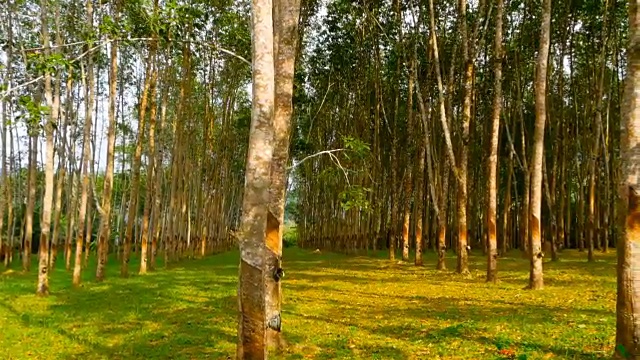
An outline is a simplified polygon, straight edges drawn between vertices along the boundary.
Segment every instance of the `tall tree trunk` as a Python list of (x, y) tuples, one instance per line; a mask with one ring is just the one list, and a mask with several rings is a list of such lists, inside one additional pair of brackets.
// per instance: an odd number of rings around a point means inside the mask
[(535, 98), (535, 112), (536, 118), (534, 132), (531, 168), (531, 198), (530, 221), (531, 230), (530, 253), (530, 273), (529, 288), (534, 289), (543, 289), (543, 283), (541, 229), (542, 173), (544, 150), (544, 135), (546, 119), (546, 89), (547, 71), (551, 29), (551, 0), (543, 0), (542, 9), (542, 20), (538, 55), (536, 61)]
[[(23, 271), (27, 272), (30, 271), (32, 246), (33, 226), (33, 218), (36, 200), (36, 182), (37, 152), (38, 138), (37, 134), (38, 130), (33, 128), (36, 126), (34, 124), (30, 124), (28, 129), (30, 137), (29, 146), (29, 165), (27, 191), (27, 205), (24, 219), (23, 258)], [(40, 98), (40, 94), (36, 94), (36, 98)]]
[[(511, 214), (512, 200), (512, 188), (514, 169), (514, 153), (510, 151), (509, 155), (507, 180), (506, 187), (506, 191), (503, 210), (502, 229), (503, 227), (500, 245), (500, 254), (505, 254), (512, 246), (512, 237), (511, 226), (513, 218)], [(509, 125), (505, 124), (505, 128)]]
[[(558, 135), (560, 139), (559, 143), (560, 149), (558, 154), (559, 158), (560, 168), (558, 176), (559, 189), (556, 203), (557, 207), (555, 216), (557, 220), (557, 246), (565, 246), (566, 239), (565, 236), (565, 207), (567, 203), (566, 197), (568, 192), (568, 180), (566, 174), (567, 161), (568, 125), (565, 119), (565, 107), (564, 100), (558, 103), (559, 110), (558, 119), (559, 126)], [(558, 71), (559, 75), (558, 85), (559, 89), (559, 98), (564, 99), (565, 95), (564, 88), (565, 87), (564, 66), (561, 66)], [(561, 62), (565, 60), (565, 48), (567, 32), (563, 31), (561, 40), (559, 58)]]
[[(96, 168), (96, 155), (98, 151), (96, 142), (98, 141), (98, 133), (97, 120), (99, 117), (100, 90), (100, 86), (96, 86), (96, 102), (94, 108), (94, 119), (96, 119), (96, 125), (93, 129), (93, 134), (91, 138), (91, 146), (92, 148), (90, 160), (89, 189), (89, 201), (87, 209), (86, 222), (85, 249), (90, 249), (93, 238), (94, 214), (93, 212), (99, 204), (97, 199), (97, 195), (95, 187), (96, 175), (95, 166)], [(90, 251), (85, 251), (84, 258), (85, 267), (88, 266)], [(98, 61), (96, 65), (97, 74), (96, 78), (100, 80), (100, 73), (101, 65)], [(96, 248), (96, 255), (100, 250)], [(104, 129), (104, 124), (101, 129), (101, 133)], [(96, 244), (97, 246), (97, 237), (96, 239)]]
[(456, 272), (463, 274), (468, 273), (468, 229), (467, 218), (468, 188), (468, 157), (470, 138), (470, 131), (471, 111), (473, 91), (474, 67), (474, 58), (473, 49), (470, 50), (467, 28), (466, 0), (459, 0), (459, 18), (461, 34), (461, 41), (463, 45), (464, 81), (464, 93), (462, 111), (462, 125), (461, 136), (460, 159), (458, 164), (456, 173), (457, 187), (457, 221), (458, 225), (457, 258), (457, 265)]
[[(75, 136), (77, 129), (77, 117), (73, 121), (70, 133), (74, 135), (69, 154), (69, 172), (71, 176), (68, 182), (67, 189), (67, 193), (68, 197), (67, 202), (67, 211), (69, 214), (66, 231), (65, 248), (65, 269), (70, 272), (71, 269), (72, 245), (72, 241), (74, 238), (74, 234), (77, 211), (78, 198), (77, 193), (78, 187), (76, 183), (80, 175), (75, 162), (76, 146)], [(67, 107), (65, 111), (66, 121), (72, 121), (69, 117), (72, 112), (73, 99), (67, 97)], [(68, 79), (72, 79), (70, 75)]]
[[(57, 125), (59, 106), (59, 96), (53, 94), (52, 75), (49, 70), (45, 70), (44, 77), (44, 92), (46, 103), (50, 108), (49, 117), (44, 120), (44, 127), (46, 146), (45, 175), (45, 185), (42, 208), (42, 217), (40, 225), (41, 229), (41, 234), (39, 246), (39, 264), (38, 281), (36, 293), (40, 296), (47, 296), (49, 293), (49, 280), (48, 276), (50, 251), (49, 247), (54, 190), (54, 129)], [(41, 0), (41, 15), (42, 35), (45, 56), (50, 56), (51, 52), (48, 27), (48, 0)]]
[[(1, 163), (2, 174), (0, 180), (3, 189), (0, 195), (2, 199), (0, 203), (0, 257), (3, 257), (3, 231), (5, 212), (5, 208), (7, 212), (7, 239), (9, 239), (4, 256), (4, 266), (8, 268), (13, 252), (13, 246), (12, 242), (13, 234), (11, 227), (11, 218), (13, 206), (11, 199), (11, 195), (12, 189), (10, 177), (8, 174), (7, 151), (7, 134), (8, 128), (7, 126), (10, 114), (9, 111), (12, 99), (11, 94), (7, 94), (3, 99), (2, 108), (2, 122), (1, 126), (2, 132), (1, 144), (2, 152)], [(12, 87), (13, 71), (12, 67), (13, 61), (13, 46), (7, 46), (6, 55), (6, 75), (3, 84), (7, 89)], [(8, 4), (8, 13), (6, 29), (7, 40), (9, 44), (13, 44), (13, 21), (12, 6)], [(11, 136), (10, 141), (14, 141)]]
[(271, 253), (271, 258), (275, 256), (273, 246), (266, 250), (265, 237), (276, 240), (268, 242), (277, 246), (279, 227), (278, 219), (269, 210), (272, 161), (274, 147), (273, 140), (274, 99), (275, 95), (274, 77), (273, 0), (252, 0), (252, 83), (253, 89), (252, 116), (245, 176), (246, 176), (239, 236), (239, 245), (241, 254), (238, 295), (239, 314), (238, 329), (239, 340), (237, 355), (237, 359), (267, 359), (266, 328), (280, 329), (280, 316), (270, 319), (267, 324), (266, 305), (265, 271), (267, 263), (266, 254)]
[[(79, 286), (81, 282), (82, 260), (82, 254), (85, 238), (85, 229), (87, 217), (88, 196), (89, 186), (89, 166), (91, 146), (90, 142), (91, 134), (94, 97), (93, 53), (87, 54), (86, 73), (86, 81), (85, 78), (85, 72), (83, 69), (82, 74), (85, 91), (85, 120), (83, 132), (83, 138), (81, 187), (80, 204), (78, 211), (78, 221), (74, 270), (73, 275), (73, 286)], [(93, 31), (93, 5), (91, 0), (86, 3), (86, 25), (88, 34)], [(89, 252), (88, 246), (84, 251)]]
[[(163, 212), (162, 201), (162, 184), (165, 183), (165, 176), (163, 176), (162, 161), (164, 152), (166, 147), (161, 144), (155, 148), (155, 160), (156, 174), (155, 178), (161, 183), (156, 184), (157, 188), (154, 192), (154, 206), (156, 210), (153, 216), (152, 222), (154, 225), (154, 235), (151, 242), (151, 254), (149, 266), (150, 270), (155, 270), (156, 266), (157, 252), (158, 242), (162, 220), (164, 217), (162, 213)], [(162, 93), (160, 121), (157, 125), (159, 135), (161, 136), (166, 119), (169, 90), (165, 89)]]
[[(407, 152), (407, 166), (405, 167), (404, 186), (403, 220), (402, 225), (402, 240), (403, 244), (409, 244), (410, 234), (411, 202), (413, 191), (413, 168), (411, 165), (415, 159), (414, 152), (417, 150), (410, 148)], [(406, 136), (410, 141), (414, 139), (413, 128), (414, 119), (413, 104), (414, 83), (413, 79), (415, 70), (415, 62), (412, 57), (409, 71), (408, 88), (407, 109), (408, 113), (407, 120), (407, 129)], [(420, 261), (418, 261), (418, 248), (416, 248), (416, 264), (420, 263), (422, 266), (422, 252), (420, 248)], [(417, 186), (422, 186), (422, 182), (416, 182)], [(418, 241), (417, 238), (418, 234), (416, 230), (416, 245)], [(414, 197), (415, 201), (419, 201), (417, 197)], [(425, 160), (423, 156), (422, 161)]]
[[(7, 219), (8, 221), (7, 228), (10, 235), (9, 239), (10, 251), (8, 260), (5, 258), (5, 265), (11, 264), (13, 260), (14, 250), (15, 227), (17, 223), (14, 218), (13, 212), (14, 206), (13, 186), (11, 177), (9, 175), (9, 181), (7, 184), (7, 191), (9, 195), (7, 199), (7, 203), (10, 204), (7, 214)], [(11, 161), (9, 163), (8, 174), (12, 174), (15, 167), (14, 159), (15, 159), (13, 130), (15, 125), (13, 126), (9, 125), (9, 138), (11, 139), (9, 143), (10, 148), (9, 152)], [(22, 196), (17, 188), (17, 193), (15, 197), (22, 199)], [(18, 160), (21, 164), (21, 157), (18, 152)], [(16, 144), (15, 148), (20, 148)]]
[[(51, 248), (51, 252), (49, 262), (49, 270), (53, 271), (57, 257), (58, 247), (58, 241), (61, 215), (62, 199), (63, 194), (62, 190), (66, 173), (66, 166), (64, 158), (64, 151), (62, 146), (60, 146), (60, 155), (59, 168), (55, 187), (56, 191), (55, 196), (55, 201), (53, 213), (53, 227)], [(65, 123), (62, 127), (66, 127)], [(66, 131), (62, 130), (65, 134)]]
[(128, 264), (130, 260), (130, 255), (132, 242), (134, 242), (133, 235), (134, 226), (137, 219), (138, 197), (140, 174), (140, 169), (146, 117), (146, 113), (149, 93), (150, 81), (150, 72), (154, 55), (150, 48), (145, 73), (145, 77), (139, 111), (137, 131), (137, 140), (134, 154), (132, 162), (132, 176), (126, 223), (126, 228), (124, 237), (123, 258), (120, 271), (122, 277), (128, 277)]
[[(415, 166), (415, 190), (414, 194), (415, 228), (415, 259), (414, 263), (417, 267), (423, 265), (423, 213), (423, 209), (425, 205), (424, 177), (425, 167), (425, 149), (429, 144), (424, 136), (422, 140), (418, 142), (417, 151), (418, 160)], [(408, 121), (413, 121), (412, 116), (410, 116)], [(410, 194), (405, 195), (410, 197)]]
[(491, 133), (489, 162), (488, 167), (488, 203), (487, 226), (488, 234), (487, 265), (487, 282), (495, 282), (497, 279), (497, 259), (498, 255), (497, 242), (497, 190), (498, 146), (500, 123), (502, 95), (502, 46), (503, 0), (496, 0), (497, 6), (496, 20), (494, 71), (494, 92)]
[(521, 223), (520, 230), (520, 235), (519, 248), (526, 253), (529, 253), (529, 240), (530, 236), (529, 227), (530, 195), (530, 186), (531, 176), (527, 158), (527, 140), (525, 130), (524, 109), (521, 80), (520, 62), (518, 54), (516, 52), (516, 106), (520, 125), (521, 139), (521, 161), (524, 179), (523, 182), (523, 189), (522, 204), (520, 216)]
[[(270, 323), (280, 323), (282, 297), (279, 279), (282, 271), (282, 238), (284, 230), (284, 212), (286, 195), (287, 173), (286, 167), (289, 155), (290, 124), (292, 115), (293, 84), (298, 35), (298, 22), (300, 10), (300, 0), (274, 0), (273, 22), (274, 40), (273, 38), (275, 66), (275, 100), (273, 127), (273, 157), (271, 161), (268, 217), (265, 244), (265, 267), (264, 271), (265, 293), (265, 322)], [(280, 325), (272, 327), (268, 326), (266, 332), (266, 345), (281, 351), (285, 346), (281, 331)], [(274, 76), (266, 73), (265, 76)]]
[[(101, 217), (98, 238), (98, 263), (96, 271), (96, 279), (101, 282), (105, 276), (105, 268), (108, 256), (108, 245), (111, 232), (110, 225), (114, 176), (115, 158), (116, 124), (117, 78), (118, 80), (118, 42), (113, 40), (110, 44), (109, 96), (107, 143), (107, 158), (102, 197), (102, 205), (98, 209)], [(119, 1), (115, 1), (112, 6), (114, 21), (118, 22)]]
[[(148, 160), (146, 186), (145, 200), (142, 220), (140, 258), (140, 265), (139, 274), (147, 274), (149, 235), (149, 227), (151, 211), (153, 204), (155, 188), (155, 142), (156, 120), (157, 111), (156, 100), (157, 76), (158, 78), (157, 66), (153, 65), (155, 58), (148, 59), (152, 64), (152, 68), (150, 84), (150, 102), (149, 130), (148, 143)], [(155, 54), (155, 49), (156, 45), (154, 40), (152, 44), (153, 50), (149, 52)], [(157, 8), (157, 0), (156, 0), (154, 8)]]
[[(597, 76), (596, 105), (594, 122), (595, 130), (595, 145), (592, 152), (589, 164), (590, 169), (589, 188), (589, 203), (588, 226), (588, 261), (595, 261), (594, 254), (594, 240), (599, 229), (596, 225), (596, 179), (598, 170), (598, 155), (601, 150), (602, 121), (604, 86), (604, 79), (606, 75), (607, 32), (608, 18), (608, 5), (609, 1), (605, 0), (604, 5), (603, 25), (601, 38), (602, 46), (599, 56), (598, 66), (600, 71)], [(608, 151), (605, 146), (603, 153)]]
[[(437, 29), (435, 25), (435, 16), (433, 0), (429, 0), (430, 28), (430, 37), (433, 53), (433, 59), (435, 66), (438, 91), (438, 110), (440, 121), (443, 127), (446, 146), (447, 160), (445, 166), (451, 165), (457, 175), (455, 160), (448, 124), (446, 110), (444, 90), (440, 66), (439, 53), (437, 38)], [(436, 214), (438, 219), (437, 242), (438, 259), (437, 270), (446, 270), (446, 264), (445, 260), (446, 252), (446, 232), (447, 212), (446, 199), (448, 188), (448, 175), (449, 169), (443, 169), (443, 186), (439, 189), (440, 196), (435, 197), (435, 191), (432, 186), (431, 192), (434, 208), (438, 202), (441, 209), (436, 208)], [(431, 170), (431, 163), (430, 146), (427, 146), (426, 153), (430, 183), (434, 183), (435, 179)], [(419, 105), (424, 107), (420, 89), (420, 84), (416, 82), (416, 90), (419, 97)], [(423, 125), (425, 136), (429, 136), (428, 125)], [(427, 118), (424, 111), (421, 109), (424, 124)]]
[[(59, 160), (58, 175), (56, 179), (55, 190), (55, 202), (53, 212), (53, 230), (51, 238), (50, 254), (48, 267), (50, 272), (54, 269), (57, 256), (58, 242), (60, 223), (62, 200), (62, 189), (66, 173), (65, 154), (66, 152), (64, 146), (67, 136), (67, 120), (62, 125), (62, 132), (58, 139), (60, 143), (58, 147)], [(56, 32), (56, 52), (60, 51), (63, 42), (61, 34), (60, 13), (60, 7), (56, 6), (55, 16)], [(54, 103), (58, 103), (58, 113), (60, 112), (61, 78), (58, 73), (56, 80), (54, 91)], [(71, 76), (68, 76), (67, 85), (67, 108), (73, 93)]]
[(621, 133), (621, 159), (622, 177), (619, 190), (620, 199), (618, 205), (619, 219), (625, 223), (620, 225), (622, 232), (618, 246), (617, 287), (617, 301), (616, 358), (637, 359), (640, 355), (640, 324), (637, 320), (640, 316), (640, 248), (640, 198), (638, 192), (640, 185), (640, 169), (638, 165), (640, 161), (640, 94), (637, 90), (640, 86), (640, 14), (638, 8), (640, 4), (638, 0), (629, 0), (629, 38), (626, 85), (624, 95), (624, 101), (622, 105)]

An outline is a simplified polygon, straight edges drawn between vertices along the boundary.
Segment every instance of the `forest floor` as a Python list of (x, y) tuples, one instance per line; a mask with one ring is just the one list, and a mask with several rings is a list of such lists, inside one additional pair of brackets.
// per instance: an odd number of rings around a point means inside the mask
[[(435, 254), (427, 252), (424, 267), (414, 267), (411, 263), (390, 262), (382, 251), (371, 257), (317, 254), (295, 248), (285, 249), (283, 329), (289, 348), (274, 359), (605, 359), (612, 354), (615, 335), (615, 253), (598, 254), (596, 263), (586, 263), (586, 253), (563, 251), (559, 262), (545, 262), (545, 290), (535, 292), (523, 289), (528, 282), (528, 263), (517, 251), (499, 259), (499, 284), (485, 284), (485, 258), (478, 252), (471, 256), (471, 274), (463, 276), (450, 271), (435, 271)], [(96, 268), (91, 264), (82, 289), (72, 289), (70, 276), (61, 265), (51, 276), (51, 297), (38, 299), (35, 295), (37, 262), (29, 274), (0, 270), (0, 359), (221, 359), (234, 358), (236, 344), (238, 252), (232, 252), (197, 260), (186, 260), (150, 274), (122, 279), (118, 277), (119, 265), (111, 260), (104, 283), (92, 282)], [(455, 269), (455, 254), (449, 253), (448, 269)], [(130, 268), (138, 270), (133, 260)]]

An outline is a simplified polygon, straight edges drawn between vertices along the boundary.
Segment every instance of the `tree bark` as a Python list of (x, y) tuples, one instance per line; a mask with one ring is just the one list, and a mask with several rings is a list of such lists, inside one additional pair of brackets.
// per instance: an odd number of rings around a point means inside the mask
[[(40, 224), (41, 230), (41, 234), (39, 246), (39, 262), (38, 281), (36, 294), (40, 296), (47, 296), (49, 293), (49, 280), (48, 276), (50, 251), (49, 247), (54, 190), (54, 128), (57, 124), (59, 107), (59, 96), (54, 96), (52, 86), (52, 75), (50, 71), (45, 70), (44, 77), (44, 92), (46, 103), (50, 108), (49, 117), (44, 119), (44, 127), (46, 147), (45, 174), (45, 186), (42, 207), (42, 216)], [(48, 27), (48, 0), (41, 0), (41, 15), (42, 35), (44, 51), (45, 56), (50, 56), (51, 52)]]
[(617, 358), (636, 359), (640, 356), (640, 324), (637, 320), (640, 316), (640, 198), (638, 192), (640, 188), (640, 169), (638, 165), (640, 161), (640, 93), (636, 90), (640, 89), (640, 14), (637, 8), (640, 4), (639, 0), (629, 0), (628, 4), (629, 20), (629, 38), (626, 85), (622, 107), (621, 132), (621, 157), (622, 179), (620, 183), (618, 209), (619, 219), (625, 223), (620, 224), (621, 235), (618, 245), (617, 290), (617, 307), (616, 346), (615, 353)]
[(137, 217), (138, 200), (140, 176), (140, 170), (142, 151), (142, 143), (144, 139), (144, 133), (148, 98), (150, 83), (150, 72), (154, 55), (150, 48), (149, 54), (145, 71), (145, 78), (140, 104), (137, 131), (137, 140), (134, 154), (132, 162), (132, 176), (130, 193), (126, 223), (126, 227), (124, 239), (123, 258), (120, 271), (121, 277), (128, 277), (128, 264), (130, 260), (130, 255), (132, 243), (135, 243), (133, 236), (133, 232)]
[(490, 146), (490, 153), (488, 163), (488, 203), (487, 226), (488, 239), (487, 260), (487, 282), (496, 282), (497, 278), (497, 259), (498, 255), (497, 242), (497, 194), (498, 186), (497, 181), (498, 153), (498, 146), (500, 123), (502, 95), (502, 46), (503, 0), (496, 0), (497, 11), (496, 16), (496, 26), (494, 50), (494, 92)]
[[(422, 186), (422, 181), (416, 181), (416, 188), (413, 187), (413, 175), (414, 169), (411, 165), (415, 159), (414, 153), (415, 151), (415, 145), (408, 149), (407, 154), (407, 162), (404, 179), (404, 196), (403, 211), (402, 238), (403, 244), (409, 244), (410, 240), (411, 200), (414, 194), (415, 204), (423, 199), (417, 199), (417, 193), (412, 190), (418, 190), (418, 186)], [(413, 105), (414, 87), (415, 60), (412, 57), (409, 71), (407, 109), (408, 113), (407, 120), (407, 139), (415, 142), (413, 127), (414, 119)], [(421, 248), (416, 247), (416, 252), (415, 265), (422, 265), (423, 261)], [(422, 234), (418, 232), (417, 228), (419, 224), (416, 217), (414, 217), (416, 228), (416, 246), (422, 239)], [(425, 160), (423, 154), (421, 154), (422, 158), (421, 161)], [(422, 217), (417, 211), (415, 215)], [(424, 161), (421, 168), (424, 170)], [(420, 241), (417, 239), (420, 235)], [(421, 148), (424, 152), (424, 147)]]
[[(597, 77), (597, 82), (594, 123), (595, 129), (595, 145), (592, 150), (591, 157), (589, 164), (590, 169), (589, 188), (589, 203), (588, 226), (588, 261), (591, 262), (595, 261), (594, 254), (594, 240), (599, 229), (596, 225), (596, 179), (598, 170), (598, 155), (601, 151), (602, 121), (604, 86), (604, 79), (606, 75), (607, 30), (608, 20), (608, 0), (605, 0), (604, 5), (603, 25), (601, 38), (602, 46), (599, 56), (598, 65), (600, 71)], [(607, 151), (606, 146), (602, 152)]]
[[(155, 154), (155, 147), (156, 117), (157, 113), (156, 106), (156, 97), (157, 79), (158, 75), (157, 71), (157, 67), (153, 65), (155, 58), (148, 59), (152, 64), (152, 68), (150, 84), (150, 112), (149, 121), (148, 150), (147, 157), (148, 161), (147, 172), (145, 200), (142, 221), (141, 237), (140, 258), (140, 265), (139, 274), (146, 274), (148, 265), (148, 254), (150, 218), (153, 204), (154, 197), (156, 176)], [(155, 40), (152, 45), (155, 49)], [(155, 55), (155, 50), (151, 51)]]
[(237, 359), (267, 359), (266, 328), (279, 329), (280, 321), (279, 317), (266, 321), (266, 302), (265, 273), (267, 262), (265, 258), (267, 251), (273, 253), (273, 248), (266, 250), (265, 238), (274, 240), (268, 243), (277, 243), (279, 236), (279, 221), (269, 209), (272, 160), (274, 147), (273, 134), (274, 96), (275, 98), (273, 19), (273, 0), (252, 0), (252, 97), (252, 118), (249, 136), (249, 143), (245, 175), (245, 183), (239, 237), (239, 244), (241, 256), (238, 295), (239, 314), (238, 329), (238, 344)]
[[(284, 214), (286, 194), (287, 174), (286, 166), (288, 162), (289, 154), (290, 125), (293, 109), (292, 103), (294, 74), (298, 35), (298, 22), (300, 10), (300, 0), (274, 0), (273, 5), (274, 9), (273, 14), (275, 82), (275, 102), (273, 126), (273, 157), (271, 161), (269, 215), (271, 221), (267, 222), (267, 235), (265, 239), (265, 268), (264, 272), (265, 292), (265, 319), (267, 323), (273, 319), (281, 316), (281, 305), (282, 301), (280, 277), (282, 270), (282, 238), (284, 231)], [(280, 328), (274, 329), (268, 327), (266, 331), (266, 343), (267, 347), (280, 351), (286, 346)]]
[(534, 131), (531, 167), (531, 206), (529, 215), (531, 236), (529, 251), (530, 265), (530, 272), (529, 289), (543, 289), (543, 282), (541, 230), (542, 172), (544, 149), (544, 135), (546, 119), (546, 90), (548, 58), (550, 44), (551, 22), (551, 0), (543, 0), (542, 9), (542, 20), (538, 55), (536, 61), (535, 98), (535, 112), (536, 118)]
[[(110, 45), (109, 95), (109, 99), (107, 141), (107, 159), (102, 196), (102, 202), (100, 214), (101, 218), (98, 237), (98, 263), (96, 273), (96, 279), (101, 282), (105, 276), (105, 268), (109, 252), (108, 248), (111, 231), (110, 225), (113, 189), (115, 160), (116, 124), (116, 113), (118, 66), (118, 41), (113, 41)], [(118, 23), (118, 13), (119, 1), (113, 2), (113, 17), (115, 22)]]
[[(33, 226), (33, 218), (36, 200), (36, 186), (37, 148), (38, 142), (37, 129), (33, 129), (33, 123), (28, 126), (30, 138), (29, 145), (29, 165), (27, 191), (27, 202), (24, 226), (23, 251), (23, 271), (27, 272), (30, 271), (32, 246)], [(40, 98), (40, 94), (36, 94), (36, 98)]]
[[(82, 74), (85, 91), (85, 120), (83, 132), (82, 169), (80, 204), (78, 212), (78, 221), (74, 270), (73, 275), (73, 286), (79, 286), (81, 282), (82, 260), (82, 254), (84, 243), (88, 201), (89, 181), (90, 141), (91, 133), (94, 96), (93, 54), (89, 53), (87, 56), (86, 71), (86, 80), (84, 70)], [(87, 32), (93, 31), (93, 5), (91, 1), (86, 2)], [(89, 252), (88, 246), (84, 251)]]
[[(8, 94), (3, 100), (2, 122), (1, 126), (2, 132), (2, 156), (1, 161), (2, 175), (0, 179), (3, 188), (2, 193), (2, 202), (0, 202), (0, 257), (2, 257), (3, 242), (2, 237), (5, 213), (5, 208), (7, 215), (7, 239), (9, 239), (4, 257), (4, 266), (8, 268), (13, 252), (13, 242), (12, 244), (13, 235), (11, 223), (13, 204), (11, 200), (11, 195), (12, 189), (11, 182), (11, 178), (8, 174), (7, 149), (7, 140), (8, 120), (10, 115), (9, 110), (12, 100), (11, 94)], [(13, 77), (13, 46), (7, 46), (6, 55), (6, 75), (4, 81), (5, 88), (11, 88)], [(8, 13), (6, 29), (7, 39), (9, 44), (13, 43), (13, 35), (12, 6), (8, 4)], [(11, 136), (10, 141), (14, 141)]]

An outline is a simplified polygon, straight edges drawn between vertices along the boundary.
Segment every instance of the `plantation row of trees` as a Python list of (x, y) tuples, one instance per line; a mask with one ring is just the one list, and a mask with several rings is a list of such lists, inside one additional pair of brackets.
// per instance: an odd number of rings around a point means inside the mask
[(166, 264), (186, 256), (201, 255), (230, 248), (234, 242), (228, 233), (239, 221), (250, 114), (247, 86), (251, 71), (245, 60), (250, 52), (248, 3), (200, 3), (121, 1), (99, 3), (75, 1), (10, 1), (0, 4), (3, 18), (2, 40), (2, 164), (0, 214), (0, 256), (6, 267), (16, 260), (19, 249), (23, 271), (30, 271), (32, 254), (39, 250), (39, 294), (48, 294), (47, 276), (58, 261), (64, 261), (67, 269), (73, 268), (74, 285), (79, 285), (81, 272), (92, 250), (99, 259), (95, 277), (102, 281), (109, 252), (117, 251), (123, 277), (129, 273), (128, 264), (132, 247), (141, 255), (140, 274), (155, 266), (160, 254)]
[[(614, 0), (552, 2), (548, 0), (412, 1), (293, 0), (211, 1), (147, 0), (98, 2), (70, 0), (9, 0), (0, 4), (3, 19), (1, 38), (2, 169), (0, 179), (0, 256), (7, 267), (20, 256), (23, 270), (30, 271), (32, 253), (38, 252), (38, 295), (49, 294), (48, 273), (63, 259), (77, 286), (91, 253), (97, 257), (96, 279), (104, 280), (106, 261), (121, 261), (121, 276), (128, 276), (132, 249), (140, 253), (140, 274), (156, 267), (159, 256), (167, 264), (185, 257), (202, 256), (239, 245), (241, 252), (239, 295), (239, 358), (265, 358), (267, 346), (283, 346), (280, 330), (282, 240), (287, 179), (301, 246), (347, 252), (388, 248), (390, 258), (408, 260), (413, 249), (416, 265), (423, 265), (422, 251), (431, 248), (438, 252), (438, 269), (445, 270), (445, 253), (452, 248), (458, 257), (456, 272), (468, 273), (468, 252), (475, 247), (487, 252), (487, 281), (497, 280), (499, 254), (518, 247), (531, 261), (530, 289), (543, 288), (543, 256), (557, 259), (561, 248), (575, 247), (586, 251), (589, 262), (615, 244), (621, 249), (619, 313), (635, 314), (629, 268), (633, 235), (621, 225), (636, 195), (627, 186), (637, 187), (636, 168), (629, 167), (637, 143), (633, 91), (636, 31), (637, 3)], [(618, 342), (633, 353), (634, 324), (621, 314)], [(635, 218), (629, 216), (625, 227), (633, 229)]]
[[(350, 156), (318, 156), (301, 165), (296, 173), (298, 198), (297, 224), (304, 246), (338, 249), (348, 251), (388, 247), (391, 260), (398, 254), (406, 261), (413, 249), (416, 264), (422, 265), (421, 250), (431, 248), (442, 254), (437, 268), (444, 268), (444, 252), (452, 248), (458, 255), (457, 272), (467, 272), (467, 248), (486, 250), (492, 258), (513, 248), (529, 251), (532, 256), (558, 258), (560, 248), (584, 249), (590, 262), (597, 257), (595, 250), (605, 251), (616, 244), (619, 234), (615, 226), (617, 193), (613, 187), (620, 179), (620, 124), (627, 37), (626, 4), (618, 0), (555, 2), (514, 1), (480, 1), (474, 6), (463, 1), (399, 1), (355, 3), (335, 0), (326, 4), (326, 15), (311, 18), (317, 30), (299, 69), (307, 90), (296, 103), (301, 136), (293, 139), (310, 154), (327, 149), (347, 149)], [(527, 240), (533, 235), (532, 249)]]

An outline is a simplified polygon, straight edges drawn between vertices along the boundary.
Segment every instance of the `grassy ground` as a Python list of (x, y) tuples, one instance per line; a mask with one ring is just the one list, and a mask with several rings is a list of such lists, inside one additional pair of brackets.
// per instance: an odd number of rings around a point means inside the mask
[[(370, 258), (327, 254), (315, 254), (297, 249), (285, 249), (285, 262), (283, 326), (289, 346), (286, 353), (272, 358), (282, 359), (602, 359), (612, 353), (615, 329), (615, 254), (600, 255), (595, 263), (586, 263), (586, 253), (564, 251), (558, 263), (545, 262), (545, 289), (537, 292), (522, 290), (528, 280), (528, 262), (515, 253), (499, 261), (500, 284), (484, 284), (485, 260), (479, 253), (471, 257), (472, 275), (462, 276), (450, 272), (435, 272), (435, 255), (427, 254), (425, 267), (389, 262), (382, 253)], [(234, 354), (236, 339), (236, 286), (238, 254), (235, 252), (177, 264), (170, 269), (127, 279), (118, 278), (118, 265), (113, 262), (109, 265), (106, 282), (99, 284), (91, 282), (96, 267), (91, 266), (84, 287), (76, 290), (71, 287), (71, 276), (61, 268), (56, 270), (51, 279), (52, 296), (46, 299), (35, 298), (36, 271), (26, 275), (10, 271), (0, 275), (0, 359), (225, 359)], [(450, 254), (448, 266), (454, 268), (455, 258)]]

